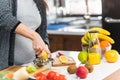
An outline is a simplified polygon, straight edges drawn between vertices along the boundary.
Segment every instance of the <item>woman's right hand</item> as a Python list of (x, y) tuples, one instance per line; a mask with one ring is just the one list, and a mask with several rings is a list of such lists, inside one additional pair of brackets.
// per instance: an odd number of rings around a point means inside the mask
[[(51, 54), (50, 50), (48, 48), (41, 37), (36, 31), (34, 35), (33, 37), (34, 37), (32, 41), (33, 43), (33, 48), (38, 56), (39, 54), (40, 56), (40, 52), (44, 51), (43, 50), (47, 52), (49, 54)], [(42, 55), (41, 54), (41, 56), (42, 56)]]
[(39, 53), (44, 50), (45, 51), (49, 54), (51, 54), (49, 48), (48, 50), (48, 46), (47, 48), (46, 45), (40, 35), (36, 32), (25, 25), (21, 23), (20, 23), (15, 30), (15, 33), (19, 34), (32, 40), (33, 48), (35, 51), (37, 55), (41, 55)]

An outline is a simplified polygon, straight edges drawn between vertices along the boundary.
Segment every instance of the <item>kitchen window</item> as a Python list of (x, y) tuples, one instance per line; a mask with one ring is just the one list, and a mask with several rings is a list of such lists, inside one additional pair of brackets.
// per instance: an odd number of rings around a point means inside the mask
[(49, 4), (50, 12), (51, 13), (57, 13), (55, 14), (59, 16), (63, 16), (72, 15), (70, 16), (75, 15), (82, 15), (86, 14), (93, 15), (101, 15), (102, 11), (102, 9), (101, 0), (47, 0), (48, 4)]
[(101, 0), (65, 0), (66, 2), (65, 1), (66, 5), (66, 7), (65, 5), (66, 10), (68, 10), (68, 14), (72, 15), (76, 15), (80, 14), (80, 15), (84, 14), (97, 15), (101, 15), (102, 11), (101, 2)]

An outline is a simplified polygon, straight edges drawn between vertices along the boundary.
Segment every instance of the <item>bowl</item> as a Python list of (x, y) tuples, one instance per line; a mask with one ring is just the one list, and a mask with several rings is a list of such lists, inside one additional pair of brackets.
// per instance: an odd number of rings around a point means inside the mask
[(101, 48), (101, 56), (103, 57), (106, 51), (111, 50), (112, 46), (110, 45), (104, 48)]

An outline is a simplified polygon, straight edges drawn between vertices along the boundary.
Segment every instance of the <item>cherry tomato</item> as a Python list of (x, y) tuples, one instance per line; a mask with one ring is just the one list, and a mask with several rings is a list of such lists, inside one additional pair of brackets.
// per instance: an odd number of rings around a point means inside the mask
[(54, 77), (58, 76), (57, 75), (57, 73), (53, 71), (49, 71), (51, 72), (48, 72), (47, 77), (48, 80), (54, 80)]
[(55, 75), (54, 80), (67, 80), (65, 76), (65, 75), (60, 74), (56, 76)]
[(55, 76), (53, 80), (59, 80), (59, 76)]
[(66, 80), (66, 79), (65, 75), (59, 74), (58, 78), (60, 79), (58, 80)]
[(34, 76), (36, 79), (37, 80), (47, 80), (47, 79), (46, 75), (41, 72), (39, 72), (34, 75)]
[(43, 76), (40, 76), (38, 80), (47, 80), (47, 78), (45, 74), (41, 75)]
[(38, 77), (44, 74), (41, 72), (37, 72), (34, 76), (34, 77)]

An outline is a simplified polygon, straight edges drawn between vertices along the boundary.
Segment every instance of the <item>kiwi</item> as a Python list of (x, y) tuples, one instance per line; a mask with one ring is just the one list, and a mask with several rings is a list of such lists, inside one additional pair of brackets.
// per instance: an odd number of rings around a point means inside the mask
[(76, 65), (71, 65), (69, 66), (68, 66), (67, 70), (69, 74), (74, 74), (76, 71), (76, 67), (77, 69)]
[(88, 63), (87, 64), (86, 62), (85, 67), (88, 69), (89, 73), (93, 72), (94, 68), (92, 64)]

